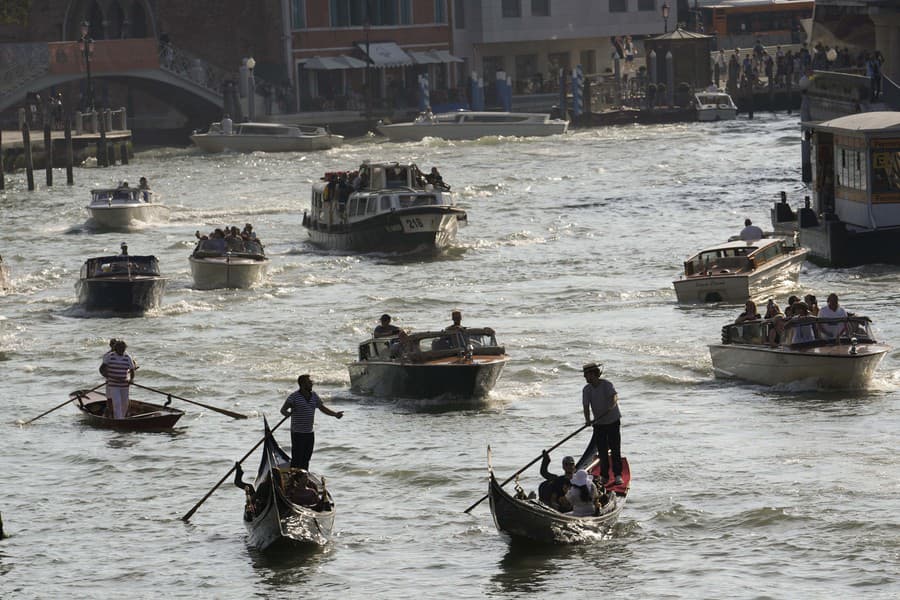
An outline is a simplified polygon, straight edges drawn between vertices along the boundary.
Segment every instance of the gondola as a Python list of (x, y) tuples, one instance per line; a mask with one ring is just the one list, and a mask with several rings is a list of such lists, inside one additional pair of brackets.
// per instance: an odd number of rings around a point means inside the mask
[[(624, 507), (629, 489), (631, 476), (627, 459), (622, 457), (624, 484), (615, 485), (611, 474), (601, 500), (602, 508), (597, 516), (577, 517), (561, 513), (538, 500), (533, 494), (526, 495), (517, 481), (514, 494), (508, 493), (495, 478), (492, 467), (489, 466), (489, 483), (488, 494), (493, 520), (498, 531), (511, 542), (524, 541), (548, 544), (565, 544), (580, 543), (600, 539), (608, 536)], [(577, 468), (585, 468), (598, 477), (599, 471), (595, 454), (586, 452)]]
[(335, 514), (333, 499), (325, 487), (324, 478), (309, 472), (309, 480), (319, 491), (319, 503), (314, 506), (302, 506), (291, 501), (285, 485), (291, 476), (290, 457), (278, 444), (265, 421), (265, 437), (261, 462), (254, 486), (254, 492), (248, 495), (243, 518), (251, 545), (262, 551), (288, 546), (325, 546), (331, 539)]
[(137, 431), (159, 431), (171, 429), (184, 414), (181, 410), (170, 407), (171, 398), (163, 405), (130, 399), (128, 413), (124, 419), (115, 419), (110, 416), (107, 407), (107, 400), (105, 394), (96, 391), (76, 390), (69, 395), (90, 424), (94, 426)]

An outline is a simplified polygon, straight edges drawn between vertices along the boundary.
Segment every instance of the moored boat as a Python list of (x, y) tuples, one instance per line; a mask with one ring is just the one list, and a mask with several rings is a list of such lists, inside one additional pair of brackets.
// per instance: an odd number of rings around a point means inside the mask
[(556, 510), (538, 499), (534, 493), (527, 495), (516, 480), (514, 493), (508, 493), (496, 479), (493, 468), (489, 467), (488, 495), (493, 521), (498, 531), (511, 542), (521, 541), (549, 544), (568, 544), (595, 541), (610, 534), (625, 505), (630, 486), (631, 474), (627, 459), (622, 456), (623, 484), (615, 484), (612, 477), (608, 477), (608, 483), (602, 485), (596, 478), (599, 474), (595, 453), (590, 453), (590, 459), (582, 458), (577, 467), (594, 473), (595, 477), (593, 485), (597, 485), (600, 496), (599, 506), (594, 516), (576, 516)]
[(226, 132), (220, 122), (213, 122), (206, 133), (194, 132), (189, 138), (199, 148), (207, 152), (216, 153), (225, 151), (248, 152), (260, 151), (269, 152), (311, 151), (328, 149), (341, 145), (344, 140), (343, 136), (330, 133), (325, 128), (316, 126), (288, 125), (276, 123), (247, 122), (234, 124), (231, 132)]
[(94, 391), (78, 390), (70, 393), (70, 398), (75, 401), (78, 409), (91, 425), (102, 427), (126, 430), (150, 431), (170, 430), (185, 413), (180, 410), (169, 406), (171, 398), (163, 405), (130, 399), (128, 411), (125, 418), (119, 419), (113, 419), (105, 394)]
[(80, 277), (76, 285), (76, 291), (79, 303), (89, 310), (110, 311), (125, 314), (140, 314), (150, 309), (160, 306), (167, 282), (166, 278), (161, 275), (156, 256), (127, 255), (127, 246), (122, 244), (123, 254), (97, 257), (87, 259), (81, 268)]
[(378, 124), (377, 131), (392, 141), (417, 141), (427, 137), (432, 137), (450, 140), (472, 140), (488, 136), (505, 136), (522, 137), (555, 135), (565, 133), (568, 127), (568, 121), (560, 119), (552, 119), (548, 113), (524, 113), (458, 110), (460, 111), (433, 114), (429, 112), (423, 113), (412, 122), (388, 124)]
[(313, 473), (308, 473), (309, 482), (317, 489), (318, 499), (314, 505), (306, 505), (295, 502), (296, 497), (292, 491), (291, 483), (298, 473), (290, 467), (290, 457), (278, 444), (266, 423), (261, 463), (253, 487), (253, 492), (249, 495), (245, 506), (243, 520), (249, 535), (250, 544), (261, 550), (286, 546), (299, 545), (323, 546), (331, 540), (334, 525), (335, 511), (333, 499), (325, 487), (324, 478)]
[(420, 249), (433, 251), (443, 249), (455, 239), (460, 222), (466, 222), (466, 212), (455, 205), (450, 188), (422, 173), (414, 163), (403, 164), (395, 162), (364, 162), (357, 171), (326, 173), (322, 180), (313, 185), (310, 212), (304, 212), (302, 225), (307, 229), (312, 244), (328, 249), (369, 252), (407, 252)]
[(372, 338), (361, 343), (357, 360), (348, 365), (352, 392), (385, 397), (424, 398), (446, 397), (463, 398), (479, 398), (487, 395), (492, 389), (509, 359), (503, 346), (497, 343), (493, 330), (482, 328), (467, 328), (455, 330), (430, 331), (406, 334), (401, 339), (396, 336)]
[(752, 241), (735, 240), (705, 248), (685, 261), (683, 273), (680, 279), (673, 282), (678, 302), (687, 303), (720, 302), (741, 303), (787, 284), (797, 282), (802, 264), (808, 251), (796, 246), (790, 238), (768, 237)]
[(737, 107), (729, 94), (721, 91), (701, 91), (694, 94), (693, 105), (696, 111), (697, 120), (702, 122), (726, 120), (732, 120), (736, 118), (737, 111)]
[(91, 190), (91, 203), (86, 207), (90, 214), (90, 224), (96, 229), (121, 230), (129, 230), (137, 221), (142, 222), (160, 221), (167, 219), (169, 214), (169, 208), (155, 201), (153, 191), (146, 189), (127, 187), (127, 183), (123, 186)]
[(213, 238), (199, 240), (189, 260), (195, 288), (203, 290), (222, 288), (250, 288), (265, 276), (269, 260), (266, 256), (262, 244), (256, 240)]
[(879, 363), (890, 349), (888, 345), (878, 342), (872, 333), (870, 318), (863, 316), (851, 316), (839, 319), (811, 317), (748, 321), (738, 324), (727, 324), (722, 329), (722, 342), (709, 346), (714, 373), (718, 378), (736, 378), (764, 385), (775, 385), (802, 382), (819, 388), (846, 389), (865, 388), (870, 382)]

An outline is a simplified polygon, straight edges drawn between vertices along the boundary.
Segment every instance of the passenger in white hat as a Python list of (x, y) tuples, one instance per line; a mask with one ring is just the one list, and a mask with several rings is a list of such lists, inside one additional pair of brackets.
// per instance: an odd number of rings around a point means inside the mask
[(579, 469), (573, 475), (571, 481), (572, 486), (567, 493), (566, 497), (569, 501), (572, 507), (571, 516), (592, 516), (596, 513), (598, 496), (597, 488), (593, 483), (593, 477), (583, 469)]

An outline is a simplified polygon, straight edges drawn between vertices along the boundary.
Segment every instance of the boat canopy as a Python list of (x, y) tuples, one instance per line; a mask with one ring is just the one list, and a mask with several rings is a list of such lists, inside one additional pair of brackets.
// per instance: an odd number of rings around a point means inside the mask
[(748, 241), (731, 241), (721, 245), (702, 250), (697, 254), (686, 261), (684, 265), (685, 275), (694, 275), (700, 273), (734, 273), (751, 270), (759, 266), (791, 251), (792, 247), (786, 247), (784, 238), (765, 238), (760, 240)]
[(95, 189), (91, 190), (92, 198), (91, 205), (105, 205), (129, 203), (152, 202), (152, 191), (147, 189), (124, 187), (117, 188)]
[(105, 277), (127, 275), (160, 276), (158, 260), (155, 256), (121, 255), (91, 258), (86, 261), (82, 268), (81, 275), (82, 279), (98, 277)]

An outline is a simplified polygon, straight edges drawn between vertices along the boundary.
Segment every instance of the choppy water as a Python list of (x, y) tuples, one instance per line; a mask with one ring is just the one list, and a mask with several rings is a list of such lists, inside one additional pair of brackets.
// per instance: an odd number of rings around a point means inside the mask
[[(84, 597), (496, 597), (557, 597), (568, 591), (649, 598), (819, 598), (827, 596), (890, 598), (900, 595), (898, 355), (888, 354), (870, 391), (846, 394), (715, 381), (706, 349), (738, 307), (678, 307), (671, 284), (683, 259), (698, 248), (738, 232), (746, 216), (768, 228), (768, 208), (784, 188), (799, 202), (799, 138), (796, 117), (759, 115), (751, 122), (595, 129), (552, 139), (391, 144), (369, 139), (321, 154), (208, 156), (186, 148), (143, 152), (127, 167), (76, 170), (76, 186), (24, 191), (24, 175), (10, 176), (0, 198), (0, 250), (12, 270), (13, 290), (0, 298), (0, 360), (6, 416), (0, 425), (4, 487), (0, 509), (9, 538), (0, 543), (0, 596), (13, 598)], [(486, 492), (486, 445), (491, 444), (498, 475), (510, 474), (581, 425), (581, 363), (602, 360), (621, 397), (624, 448), (634, 471), (632, 493), (611, 540), (550, 550), (509, 545), (495, 532), (486, 502), (467, 516), (462, 511)], [(325, 171), (355, 167), (365, 158), (414, 160), (424, 168), (437, 164), (470, 215), (455, 247), (435, 259), (331, 254), (312, 249), (300, 224), (312, 182)], [(266, 557), (247, 547), (241, 517), (243, 493), (226, 483), (184, 524), (178, 519), (261, 437), (261, 415), (274, 419), (298, 372), (310, 371), (326, 403), (346, 413), (341, 422), (319, 414), (314, 468), (326, 474), (338, 505), (335, 542), (327, 550)], [(447, 324), (451, 307), (463, 309), (464, 324), (493, 326), (513, 359), (487, 402), (452, 406), (354, 397), (345, 365), (381, 313), (390, 312), (399, 326), (421, 329)], [(124, 337), (140, 366), (138, 382), (254, 416), (241, 422), (190, 405), (175, 434), (118, 433), (89, 428), (69, 405), (23, 428), (15, 424), (63, 402), (70, 390), (100, 384), (97, 367), (109, 337)], [(162, 309), (140, 319), (88, 318), (74, 305), (74, 284), (84, 258), (115, 251), (126, 240), (132, 254), (154, 253), (171, 279)], [(266, 284), (249, 291), (192, 291), (188, 263), (195, 230), (252, 221), (273, 258)], [(839, 293), (848, 309), (871, 316), (880, 338), (900, 344), (900, 272), (894, 266), (825, 270), (806, 264), (798, 292)], [(130, 234), (96, 234), (83, 227), (90, 188), (145, 175), (172, 210), (170, 222)], [(581, 452), (588, 432), (552, 455)], [(531, 470), (522, 482), (532, 488), (538, 474)]]

